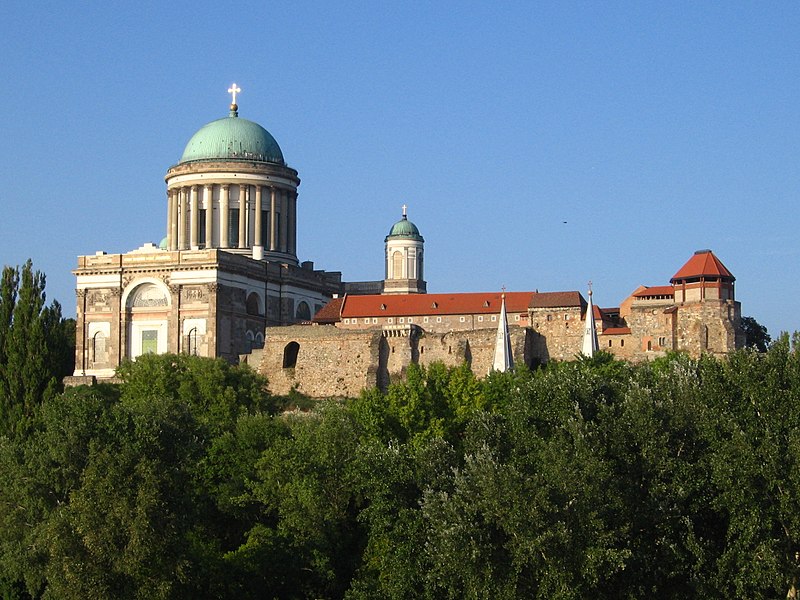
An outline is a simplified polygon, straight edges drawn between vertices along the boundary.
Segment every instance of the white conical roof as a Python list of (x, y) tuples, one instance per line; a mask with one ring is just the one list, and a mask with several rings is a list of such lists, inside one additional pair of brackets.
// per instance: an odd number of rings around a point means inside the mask
[(588, 294), (588, 304), (585, 318), (581, 353), (587, 357), (591, 357), (599, 350), (599, 346), (596, 329), (592, 299), (592, 291), (590, 287)]
[(513, 370), (513, 357), (511, 349), (511, 343), (508, 329), (508, 325), (505, 304), (505, 294), (502, 294), (501, 309), (496, 336), (495, 346), (492, 370), (503, 372)]

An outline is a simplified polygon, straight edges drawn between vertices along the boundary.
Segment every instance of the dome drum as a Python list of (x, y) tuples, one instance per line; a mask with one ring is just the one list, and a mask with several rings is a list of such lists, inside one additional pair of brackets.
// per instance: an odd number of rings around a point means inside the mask
[(297, 171), (287, 166), (277, 142), (265, 129), (256, 123), (239, 118), (233, 109), (229, 117), (214, 121), (199, 129), (188, 142), (179, 163), (169, 168), (165, 177), (167, 185), (167, 233), (166, 246), (170, 251), (218, 248), (233, 253), (251, 255), (254, 259), (283, 262), (296, 265), (296, 216), (297, 188), (300, 182)]

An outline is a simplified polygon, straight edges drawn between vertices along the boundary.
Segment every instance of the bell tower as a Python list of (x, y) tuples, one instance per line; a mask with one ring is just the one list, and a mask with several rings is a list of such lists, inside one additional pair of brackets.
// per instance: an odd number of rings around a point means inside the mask
[(385, 239), (385, 278), (383, 288), (383, 294), (411, 294), (426, 293), (426, 283), (423, 278), (424, 248), (424, 240), (415, 224), (408, 220), (406, 204), (402, 206), (402, 218), (394, 224)]

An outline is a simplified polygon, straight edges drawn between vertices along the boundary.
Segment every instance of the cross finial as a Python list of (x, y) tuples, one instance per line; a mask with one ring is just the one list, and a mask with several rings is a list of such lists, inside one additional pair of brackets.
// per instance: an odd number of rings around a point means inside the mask
[(231, 87), (227, 90), (229, 92), (228, 93), (232, 94), (232, 105), (236, 105), (236, 97), (237, 93), (241, 92), (241, 90), (234, 82)]
[(592, 291), (592, 282), (591, 279), (588, 283), (588, 294), (591, 296), (593, 292)]
[(502, 287), (501, 285), (502, 295), (501, 293), (501, 298), (503, 298), (505, 297), (506, 287), (504, 284)]
[(405, 219), (407, 216), (407, 206), (408, 205), (404, 204), (402, 206), (402, 215)]

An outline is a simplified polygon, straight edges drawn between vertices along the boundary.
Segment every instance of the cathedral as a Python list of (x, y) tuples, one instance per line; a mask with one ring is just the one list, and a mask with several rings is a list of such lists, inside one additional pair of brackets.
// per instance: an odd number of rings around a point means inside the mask
[(263, 126), (240, 117), (236, 96), (241, 91), (234, 83), (228, 115), (205, 125), (190, 137), (178, 162), (166, 171), (166, 235), (158, 246), (151, 242), (124, 254), (97, 253), (78, 257), (76, 276), (77, 315), (75, 381), (111, 378), (122, 361), (147, 353), (185, 353), (247, 362), (266, 375), (275, 394), (295, 389), (312, 396), (354, 395), (366, 387), (384, 387), (403, 374), (409, 363), (469, 364), (476, 374), (484, 375), (497, 364), (496, 348), (508, 348), (504, 364), (540, 365), (551, 360), (566, 360), (601, 349), (630, 360), (647, 360), (672, 350), (723, 355), (742, 345), (739, 303), (734, 299), (734, 277), (710, 249), (698, 251), (672, 276), (668, 285), (640, 286), (616, 308), (597, 308), (578, 291), (428, 294), (424, 273), (424, 239), (405, 209), (385, 237), (383, 280), (344, 283), (341, 273), (316, 270), (312, 261), (299, 262), (296, 245), (299, 173), (287, 164), (276, 140)]

